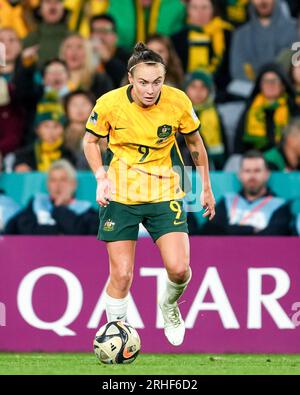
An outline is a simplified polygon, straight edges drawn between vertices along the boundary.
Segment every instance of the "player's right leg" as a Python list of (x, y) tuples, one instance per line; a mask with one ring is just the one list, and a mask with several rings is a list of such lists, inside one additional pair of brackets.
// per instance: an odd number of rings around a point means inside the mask
[(133, 278), (134, 260), (136, 242), (132, 240), (125, 240), (121, 241), (107, 242), (107, 248), (109, 256), (110, 272), (110, 276), (106, 291), (106, 313), (108, 322), (115, 321), (126, 321), (126, 317), (128, 304), (128, 293), (132, 283)]
[(125, 322), (128, 302), (128, 293), (132, 282), (135, 250), (135, 246), (138, 235), (140, 216), (136, 207), (112, 201), (105, 207), (101, 207), (100, 212), (100, 220), (98, 238), (106, 242), (109, 257), (110, 271), (110, 276), (106, 292), (106, 310), (108, 322), (121, 320)]

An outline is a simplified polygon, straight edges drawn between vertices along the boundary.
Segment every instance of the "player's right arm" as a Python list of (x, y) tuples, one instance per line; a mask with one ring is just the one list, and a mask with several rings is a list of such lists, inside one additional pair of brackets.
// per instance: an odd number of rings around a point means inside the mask
[(83, 146), (85, 155), (88, 162), (94, 174), (97, 181), (96, 201), (102, 206), (106, 206), (112, 198), (112, 194), (114, 193), (114, 189), (111, 181), (108, 177), (103, 165), (100, 151), (99, 142), (100, 137), (98, 137), (87, 131), (84, 136), (83, 141)]
[(105, 106), (101, 100), (99, 100), (93, 110), (86, 124), (86, 132), (83, 139), (83, 147), (86, 158), (95, 176), (97, 183), (96, 201), (102, 206), (106, 206), (112, 198), (112, 194), (114, 193), (114, 188), (111, 181), (108, 177), (104, 167), (103, 166), (100, 148), (99, 144), (100, 138), (106, 137), (108, 136), (110, 127), (108, 123), (105, 115), (107, 112)]

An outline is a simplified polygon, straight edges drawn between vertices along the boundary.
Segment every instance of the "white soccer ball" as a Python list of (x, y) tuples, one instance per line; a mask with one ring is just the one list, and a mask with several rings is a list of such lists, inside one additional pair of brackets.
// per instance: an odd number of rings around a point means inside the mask
[(137, 331), (127, 323), (122, 321), (113, 321), (102, 326), (96, 334), (93, 345), (95, 354), (100, 361), (105, 364), (117, 364), (132, 363), (138, 355), (141, 348), (141, 342)]

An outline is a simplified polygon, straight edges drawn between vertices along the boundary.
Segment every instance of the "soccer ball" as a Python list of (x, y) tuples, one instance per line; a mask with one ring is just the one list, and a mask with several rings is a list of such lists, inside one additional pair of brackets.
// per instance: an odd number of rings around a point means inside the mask
[(136, 330), (131, 326), (129, 324), (122, 321), (114, 321), (106, 324), (100, 328), (96, 334), (93, 345), (95, 354), (100, 361), (105, 364), (118, 364), (131, 363), (135, 360), (139, 353), (141, 346), (140, 338)]

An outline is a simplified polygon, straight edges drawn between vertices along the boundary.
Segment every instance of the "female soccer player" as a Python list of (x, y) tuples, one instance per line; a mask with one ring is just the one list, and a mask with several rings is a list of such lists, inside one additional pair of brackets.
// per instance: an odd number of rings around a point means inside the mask
[[(201, 204), (205, 209), (203, 216), (213, 219), (215, 212), (215, 201), (211, 188), (207, 156), (199, 131), (200, 123), (187, 96), (181, 90), (163, 85), (166, 71), (164, 63), (160, 55), (150, 50), (142, 43), (138, 43), (128, 63), (128, 75), (130, 84), (107, 93), (98, 99), (87, 123), (84, 139), (84, 152), (97, 181), (96, 199), (100, 206), (100, 222), (98, 239), (106, 241), (110, 266), (110, 277), (106, 292), (106, 310), (108, 321), (126, 320), (128, 293), (132, 282), (136, 241), (138, 236), (139, 224), (143, 223), (159, 249), (168, 275), (166, 289), (159, 302), (164, 320), (165, 334), (171, 344), (179, 345), (183, 342), (185, 326), (178, 307), (177, 301), (186, 288), (191, 278), (191, 272), (189, 264), (189, 243), (186, 216), (182, 204), (182, 199), (185, 194), (182, 185), (182, 162), (175, 138), (176, 132), (184, 134), (186, 142), (202, 180)], [(108, 137), (109, 143), (106, 158), (106, 163), (102, 163), (98, 142), (101, 137)]]

